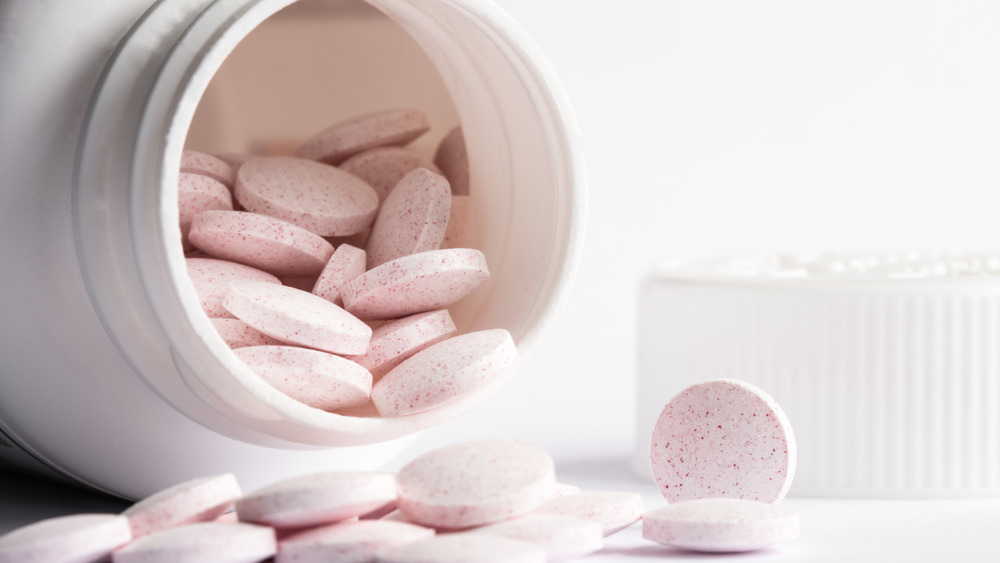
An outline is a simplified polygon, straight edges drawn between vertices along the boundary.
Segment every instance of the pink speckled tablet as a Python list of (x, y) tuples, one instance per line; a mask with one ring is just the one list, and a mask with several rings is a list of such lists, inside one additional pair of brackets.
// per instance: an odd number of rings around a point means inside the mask
[(472, 210), (470, 203), (469, 196), (463, 195), (453, 195), (451, 199), (450, 215), (444, 237), (439, 248), (460, 248), (469, 246), (468, 242), (469, 236), (469, 227), (472, 220), (471, 216)]
[(321, 236), (344, 236), (359, 233), (370, 227), (378, 209), (379, 199), (373, 188), (357, 177), (331, 166), (310, 160), (287, 157), (269, 157), (250, 160), (240, 167), (234, 194), (237, 201), (249, 211), (263, 214), (285, 220)]
[(258, 282), (231, 282), (229, 291), (224, 300), (225, 307), (238, 318), (259, 331), (280, 341), (337, 354), (359, 354), (366, 350), (373, 330), (366, 324), (332, 303), (310, 293), (288, 287)]
[(732, 497), (772, 503), (780, 501), (788, 491), (794, 475), (796, 460), (795, 441), (790, 423), (779, 405), (762, 390), (746, 382), (728, 379), (719, 379), (690, 386), (671, 399), (660, 414), (652, 434), (650, 456), (653, 475), (664, 497), (671, 503), (701, 498)]
[(241, 523), (210, 522), (187, 525), (169, 529), (146, 536), (113, 553), (113, 563), (256, 563), (273, 556), (277, 550), (275, 532), (272, 528)]
[(362, 179), (374, 189), (382, 201), (405, 175), (418, 168), (424, 168), (440, 174), (440, 170), (432, 163), (427, 161), (415, 151), (403, 147), (390, 146), (371, 149), (357, 154), (349, 158), (337, 167)]
[(449, 181), (454, 194), (459, 195), (469, 195), (470, 178), (469, 163), (463, 132), (460, 126), (451, 130), (441, 141), (435, 154), (434, 161)]
[(627, 527), (640, 519), (643, 511), (641, 495), (636, 493), (608, 491), (587, 491), (548, 499), (532, 513), (568, 516), (600, 524), (606, 537)]
[(397, 500), (395, 474), (382, 472), (325, 472), (286, 479), (261, 489), (237, 502), (236, 510), (241, 521), (264, 524), (279, 528), (289, 528), (330, 524), (373, 511)]
[(706, 552), (741, 552), (757, 550), (799, 537), (799, 518), (797, 514), (769, 503), (733, 498), (708, 498), (677, 502), (650, 512), (643, 516), (643, 538), (684, 549)]
[(372, 388), (372, 400), (380, 415), (388, 417), (398, 417), (426, 411), (471, 395), (494, 379), (500, 377), (516, 360), (516, 347), (508, 331), (501, 329), (491, 329), (464, 334), (442, 341), (419, 352), (387, 373)]
[(193, 248), (188, 239), (189, 230), (194, 216), (203, 211), (210, 210), (233, 210), (232, 197), (228, 188), (221, 183), (209, 177), (195, 174), (180, 173), (178, 187), (179, 221), (184, 247), (187, 251)]
[(366, 403), (369, 399), (372, 383), (372, 375), (367, 369), (347, 359), (321, 351), (285, 346), (254, 346), (235, 349), (235, 354), (267, 382), (280, 391), (305, 404), (321, 410), (334, 411)]
[(374, 268), (392, 260), (408, 255), (437, 249), (443, 240), (450, 214), (451, 194), (447, 181), (444, 177), (423, 168), (418, 168), (404, 176), (386, 198), (371, 228), (366, 247), (368, 269)]
[(341, 244), (335, 251), (321, 273), (311, 289), (312, 293), (338, 305), (342, 305), (341, 290), (344, 285), (366, 271), (367, 260), (365, 251), (348, 244)]
[(348, 157), (361, 151), (381, 146), (394, 145), (405, 145), (430, 129), (429, 120), (425, 111), (410, 109), (395, 109), (354, 117), (338, 123), (322, 131), (296, 149), (295, 154), (301, 158), (323, 161), (332, 164), (338, 164)]
[(454, 334), (457, 330), (451, 317), (447, 310), (441, 310), (417, 314), (386, 323), (374, 329), (367, 352), (362, 355), (348, 358), (369, 369), (374, 377), (380, 377), (416, 353)]
[(382, 563), (545, 563), (546, 555), (544, 550), (532, 544), (495, 535), (463, 533), (439, 536), (387, 549), (379, 552), (376, 561)]
[(280, 285), (280, 279), (268, 273), (249, 266), (229, 261), (206, 258), (186, 258), (187, 270), (195, 290), (201, 302), (202, 308), (210, 318), (233, 318), (232, 314), (224, 307), (223, 302), (225, 296), (229, 290), (229, 283), (233, 281), (255, 281)]
[(376, 553), (381, 550), (426, 539), (435, 536), (434, 530), (428, 528), (400, 522), (373, 520), (366, 520), (357, 522), (340, 523), (312, 529), (298, 533), (280, 542), (275, 563), (370, 563), (375, 561)]
[(216, 330), (229, 347), (233, 350), (250, 346), (257, 346), (280, 345), (281, 342), (266, 335), (255, 329), (239, 319), (231, 318), (212, 318), (211, 321)]
[(159, 492), (133, 505), (122, 513), (129, 521), (133, 538), (139, 538), (158, 531), (186, 524), (212, 521), (230, 509), (243, 494), (233, 474), (225, 474), (216, 476), (200, 478), (181, 483)]
[(456, 444), (425, 453), (404, 466), (396, 476), (399, 509), (409, 518), (418, 524), (444, 528), (464, 528), (496, 522), (528, 513), (550, 496), (554, 479), (554, 465), (549, 454), (532, 445), (504, 440), (491, 440)]
[(456, 249), (434, 250), (402, 257), (370, 270), (346, 284), (342, 290), (342, 297), (346, 309), (360, 318), (368, 320), (379, 320), (399, 318), (413, 314), (447, 307), (481, 287), (489, 279), (489, 272), (484, 255), (478, 249)]
[(47, 519), (12, 531), (0, 537), (0, 563), (65, 562), (82, 563), (105, 560), (116, 549), (132, 539), (127, 517), (109, 514), (81, 514)]
[(205, 211), (194, 217), (188, 238), (194, 246), (212, 256), (253, 266), (278, 276), (303, 276), (318, 275), (334, 252), (333, 246), (320, 236), (282, 220), (253, 213), (234, 211)]
[(232, 167), (225, 161), (213, 155), (191, 150), (182, 151), (180, 172), (188, 174), (196, 174), (209, 177), (229, 188), (233, 187), (235, 180), (235, 175)]

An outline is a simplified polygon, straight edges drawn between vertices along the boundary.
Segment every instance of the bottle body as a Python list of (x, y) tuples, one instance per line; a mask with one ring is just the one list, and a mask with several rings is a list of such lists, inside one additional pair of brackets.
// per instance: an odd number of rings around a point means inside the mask
[[(7, 358), (0, 391), (0, 428), (12, 446), (0, 448), (0, 456), (38, 461), (85, 483), (126, 497), (140, 497), (173, 482), (198, 475), (235, 471), (246, 489), (309, 469), (375, 467), (391, 458), (417, 430), (437, 425), (474, 406), (474, 402), (433, 416), (406, 420), (358, 419), (314, 412), (265, 390), (228, 351), (198, 307), (175, 232), (177, 166), (200, 97), (229, 52), (254, 28), (290, 2), (283, 0), (149, 2), (108, 0), (84, 10), (97, 22), (82, 32), (70, 23), (82, 8), (59, 1), (47, 17), (16, 1), (3, 26), (13, 29), (44, 29), (57, 39), (46, 53), (37, 37), (19, 37), (5, 54), (3, 105), (19, 111), (5, 113), (2, 170), (13, 181), (4, 191), (4, 243), (9, 269), (5, 276), (3, 357)], [(523, 354), (531, 350), (567, 289), (578, 253), (582, 214), (582, 166), (571, 112), (533, 46), (497, 8), (479, 3), (378, 1), (371, 3), (411, 34), (429, 56), (447, 84), (470, 145), (471, 169), (486, 181), (478, 200), (482, 219), (476, 235), (496, 275), (487, 292), (456, 315), (465, 330), (501, 326), (511, 331)], [(496, 85), (515, 80), (506, 93)], [(50, 96), (37, 97), (43, 83)]]

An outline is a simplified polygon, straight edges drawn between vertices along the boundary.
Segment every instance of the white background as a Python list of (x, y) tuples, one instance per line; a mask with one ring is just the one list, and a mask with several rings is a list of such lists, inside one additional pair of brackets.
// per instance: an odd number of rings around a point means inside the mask
[[(657, 261), (752, 252), (932, 249), (994, 251), (1000, 162), (1000, 3), (963, 0), (778, 1), (498, 0), (540, 44), (569, 91), (586, 141), (590, 207), (583, 257), (575, 288), (546, 340), (515, 382), (476, 412), (423, 434), (407, 455), (447, 443), (492, 437), (529, 441), (553, 452), (561, 480), (588, 487), (623, 488), (644, 492), (648, 508), (656, 506), (656, 491), (631, 476), (628, 459), (632, 453), (635, 392), (637, 290), (640, 279)], [(915, 561), (1000, 560), (1000, 504), (993, 500), (937, 501), (869, 501), (790, 499), (785, 504), (803, 513), (803, 538), (785, 548), (756, 555), (762, 559)], [(107, 506), (102, 498), (69, 495), (46, 500), (14, 494), (19, 482), (7, 480), (3, 523), (25, 521), (51, 513)], [(635, 527), (616, 539), (601, 561), (693, 557), (642, 542)]]

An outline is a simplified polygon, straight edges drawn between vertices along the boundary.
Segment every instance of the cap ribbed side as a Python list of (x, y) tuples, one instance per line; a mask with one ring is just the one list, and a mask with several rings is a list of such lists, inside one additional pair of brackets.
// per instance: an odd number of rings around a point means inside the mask
[(676, 393), (690, 384), (721, 377), (746, 380), (770, 393), (788, 414), (799, 443), (799, 469), (791, 494), (859, 496), (956, 496), (1000, 493), (1000, 281), (984, 279), (881, 279), (877, 276), (847, 279), (812, 275), (800, 280), (752, 279), (738, 275), (700, 278), (660, 272), (645, 280), (640, 299), (639, 354), (639, 415), (635, 469), (648, 476), (648, 437), (661, 407)]

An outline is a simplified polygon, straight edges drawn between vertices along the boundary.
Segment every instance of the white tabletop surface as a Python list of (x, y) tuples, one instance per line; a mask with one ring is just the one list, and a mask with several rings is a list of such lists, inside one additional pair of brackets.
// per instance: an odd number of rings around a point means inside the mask
[[(995, 219), (1000, 187), (1000, 3), (931, 0), (700, 2), (673, 0), (574, 1), (498, 0), (540, 43), (573, 100), (585, 138), (590, 179), (590, 209), (584, 253), (574, 291), (542, 347), (513, 384), (473, 414), (424, 434), (410, 452), (468, 439), (505, 438), (533, 442), (553, 453), (560, 481), (588, 488), (642, 491), (648, 510), (663, 503), (653, 486), (635, 479), (628, 466), (634, 440), (637, 287), (656, 261), (766, 251), (910, 249), (996, 250)], [(802, 538), (775, 549), (727, 559), (818, 561), (1000, 561), (1000, 499), (926, 500), (791, 499), (783, 504), (801, 514)], [(79, 512), (121, 510), (125, 503), (97, 494), (0, 472), (0, 533), (44, 517)], [(644, 542), (638, 525), (607, 540), (607, 547), (587, 561), (693, 560), (705, 557)]]

